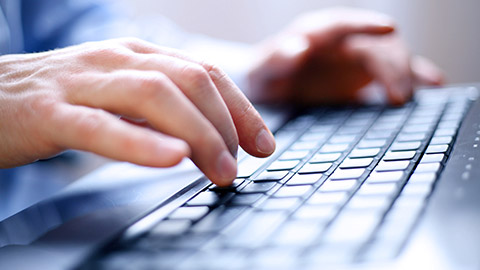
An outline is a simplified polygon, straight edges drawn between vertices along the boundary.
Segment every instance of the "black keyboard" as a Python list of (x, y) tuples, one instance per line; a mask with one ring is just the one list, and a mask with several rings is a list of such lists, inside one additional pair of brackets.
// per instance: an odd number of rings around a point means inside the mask
[(275, 133), (280, 147), (269, 160), (244, 156), (240, 163), (238, 177), (231, 187), (221, 188), (211, 184), (172, 212), (149, 232), (126, 244), (111, 245), (81, 268), (93, 269), (309, 269), (319, 265), (351, 264), (395, 258), (398, 254), (423, 210), (453, 146), (458, 129), (471, 103), (468, 89), (447, 89), (440, 91), (423, 91), (418, 93), (414, 101), (401, 107), (371, 107), (313, 110), (294, 118)]

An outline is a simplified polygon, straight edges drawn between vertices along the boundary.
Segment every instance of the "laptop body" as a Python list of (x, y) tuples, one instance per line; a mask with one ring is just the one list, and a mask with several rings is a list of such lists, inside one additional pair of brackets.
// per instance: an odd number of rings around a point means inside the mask
[[(92, 269), (100, 266), (111, 267), (96, 263), (120, 246), (124, 248), (134, 244), (179, 208), (211, 185), (190, 162), (186, 161), (177, 167), (166, 169), (143, 168), (123, 163), (109, 165), (77, 181), (55, 197), (37, 204), (5, 220), (0, 223), (0, 264), (3, 269), (28, 269), (32, 268), (53, 269)], [(332, 255), (316, 261), (316, 254), (307, 256), (310, 261), (300, 266), (284, 264), (265, 265), (265, 269), (312, 269), (325, 268), (364, 269), (387, 268), (478, 269), (480, 265), (478, 253), (480, 249), (479, 215), (477, 208), (479, 204), (477, 192), (480, 188), (475, 180), (480, 179), (478, 167), (480, 156), (478, 149), (480, 104), (476, 98), (478, 85), (455, 86), (447, 91), (459, 91), (471, 102), (459, 129), (440, 175), (435, 181), (433, 192), (429, 193), (427, 203), (419, 209), (412, 222), (411, 228), (400, 241), (398, 252), (384, 256), (383, 251), (388, 249), (388, 245), (369, 252), (372, 258), (359, 261), (342, 260), (343, 246), (334, 247), (327, 253), (318, 253)], [(263, 114), (274, 131), (284, 126), (286, 120), (291, 119), (291, 112), (275, 111)], [(191, 264), (184, 267), (188, 269), (218, 269), (218, 264), (207, 264), (201, 265)], [(295, 142), (288, 139), (280, 139), (278, 156)], [(241, 155), (240, 164), (261, 162), (257, 160), (248, 161), (249, 157)], [(322, 151), (319, 147), (310, 154), (311, 158)], [(233, 259), (231, 264), (219, 265), (236, 269)], [(269, 166), (268, 161), (261, 161), (264, 167)], [(247, 177), (259, 176), (259, 171)], [(281, 257), (274, 258), (274, 262), (281, 261)], [(291, 246), (283, 244), (286, 251)], [(158, 269), (166, 268), (160, 263)], [(316, 188), (320, 189), (323, 184), (319, 184)]]

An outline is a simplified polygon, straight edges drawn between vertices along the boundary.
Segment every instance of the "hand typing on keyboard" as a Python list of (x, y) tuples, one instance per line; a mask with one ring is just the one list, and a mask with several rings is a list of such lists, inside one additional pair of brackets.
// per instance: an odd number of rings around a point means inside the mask
[(258, 102), (295, 102), (309, 105), (331, 103), (355, 103), (364, 101), (369, 98), (365, 86), (375, 80), (384, 87), (388, 102), (392, 104), (402, 104), (411, 97), (414, 86), (418, 84), (442, 84), (443, 76), (437, 67), (422, 57), (411, 55), (396, 33), (393, 20), (384, 15), (370, 11), (355, 9), (340, 9), (336, 8), (307, 14), (300, 17), (283, 32), (264, 42), (258, 52), (258, 61), (254, 64), (250, 74), (250, 88), (247, 96)]

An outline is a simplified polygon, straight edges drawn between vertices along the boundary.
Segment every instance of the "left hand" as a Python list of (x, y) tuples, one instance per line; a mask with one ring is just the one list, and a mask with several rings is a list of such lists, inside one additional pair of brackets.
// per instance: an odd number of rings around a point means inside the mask
[(443, 83), (443, 74), (435, 65), (423, 57), (411, 55), (395, 30), (393, 21), (387, 16), (371, 11), (355, 9), (336, 8), (310, 13), (300, 17), (284, 31), (275, 37), (260, 44), (258, 60), (251, 69), (249, 76), (251, 86), (247, 91), (247, 95), (255, 102), (291, 102), (310, 105), (319, 104), (358, 103), (366, 100), (364, 87), (374, 80), (384, 86), (388, 103), (401, 105), (411, 97), (414, 87), (419, 84), (438, 85)]

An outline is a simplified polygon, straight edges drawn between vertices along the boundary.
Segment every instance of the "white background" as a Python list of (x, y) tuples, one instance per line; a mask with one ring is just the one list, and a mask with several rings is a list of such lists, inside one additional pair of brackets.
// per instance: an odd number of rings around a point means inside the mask
[(398, 23), (400, 31), (413, 52), (424, 55), (434, 60), (446, 73), (449, 82), (467, 82), (480, 81), (480, 0), (335, 0), (238, 0), (234, 1), (218, 0), (124, 0), (134, 16), (153, 16), (161, 14), (173, 20), (182, 27), (189, 31), (204, 33), (215, 37), (253, 43), (280, 29), (299, 13), (320, 8), (341, 5), (363, 7), (378, 10), (388, 14), (395, 18)]

